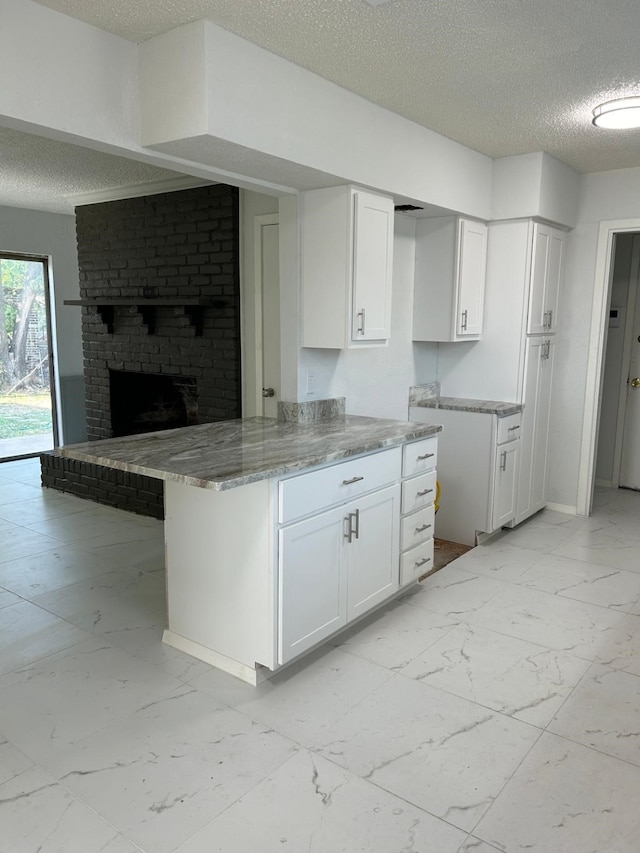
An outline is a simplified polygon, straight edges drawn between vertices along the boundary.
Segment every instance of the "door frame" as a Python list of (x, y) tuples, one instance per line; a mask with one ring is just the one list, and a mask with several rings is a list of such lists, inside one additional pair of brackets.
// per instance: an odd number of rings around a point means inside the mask
[(52, 290), (53, 277), (52, 272), (52, 260), (51, 256), (23, 252), (7, 251), (0, 250), (0, 257), (12, 260), (38, 262), (42, 263), (44, 276), (45, 318), (47, 334), (49, 377), (49, 389), (51, 401), (52, 425), (52, 436), (54, 448), (59, 446), (61, 439), (59, 414), (60, 391), (58, 381), (57, 358), (57, 345), (54, 331), (53, 312), (54, 300)]
[[(627, 399), (632, 343), (640, 280), (640, 231), (633, 241), (629, 279), (629, 286), (625, 311), (625, 316), (622, 360), (619, 381), (617, 421), (615, 439), (611, 486), (618, 489), (620, 485), (620, 479)], [(606, 359), (606, 348), (604, 356)]]
[(263, 249), (262, 232), (265, 227), (279, 224), (279, 213), (257, 214), (254, 218), (254, 269), (255, 273), (254, 300), (255, 334), (255, 398), (256, 412), (264, 414), (264, 399), (262, 395), (262, 384), (264, 357), (263, 322)]
[(616, 234), (640, 231), (640, 218), (600, 222), (597, 246), (588, 358), (585, 382), (585, 402), (580, 457), (576, 508), (577, 514), (587, 516), (591, 512), (595, 482), (595, 472), (601, 399), (604, 375), (604, 365), (615, 246)]

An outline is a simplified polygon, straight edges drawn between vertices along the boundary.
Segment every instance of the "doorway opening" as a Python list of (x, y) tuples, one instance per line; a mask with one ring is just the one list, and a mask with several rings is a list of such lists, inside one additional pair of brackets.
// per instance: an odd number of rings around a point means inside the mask
[(596, 464), (596, 485), (640, 490), (640, 301), (638, 294), (640, 275), (640, 232), (618, 233), (612, 251), (609, 301), (603, 369)]
[(0, 461), (36, 455), (54, 447), (57, 442), (57, 425), (53, 391), (53, 359), (49, 302), (48, 258), (0, 252)]

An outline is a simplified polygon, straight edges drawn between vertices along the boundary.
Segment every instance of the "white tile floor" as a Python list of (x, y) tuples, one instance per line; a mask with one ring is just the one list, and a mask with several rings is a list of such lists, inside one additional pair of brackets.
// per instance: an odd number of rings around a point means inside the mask
[(285, 673), (254, 689), (160, 644), (165, 615), (162, 524), (40, 489), (37, 461), (0, 464), (0, 850), (4, 853), (273, 853), (280, 851), (323, 853), (484, 853), (529, 850), (551, 853), (639, 853), (640, 833), (640, 493), (600, 491), (592, 518), (578, 519), (547, 511), (458, 559), (405, 596)]

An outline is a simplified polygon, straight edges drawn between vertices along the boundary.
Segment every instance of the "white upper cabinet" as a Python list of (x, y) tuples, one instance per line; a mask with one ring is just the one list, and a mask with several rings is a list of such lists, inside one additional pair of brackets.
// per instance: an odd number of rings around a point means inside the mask
[(353, 186), (333, 187), (301, 193), (302, 345), (307, 347), (334, 348), (386, 345), (390, 336), (394, 206), (392, 198), (365, 191)]
[(414, 293), (413, 341), (458, 341), (478, 339), (482, 332), (483, 323), (487, 244), (487, 227), (485, 223), (458, 217), (441, 217), (418, 220), (416, 226), (416, 260)]
[(527, 334), (545, 334), (554, 333), (557, 327), (559, 288), (562, 271), (563, 251), (565, 232), (547, 225), (535, 222), (534, 229), (530, 293), (529, 300)]

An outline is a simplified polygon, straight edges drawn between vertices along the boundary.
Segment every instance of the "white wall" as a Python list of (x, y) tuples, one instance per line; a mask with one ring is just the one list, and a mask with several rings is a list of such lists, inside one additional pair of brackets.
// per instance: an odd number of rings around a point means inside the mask
[(568, 506), (576, 506), (585, 400), (584, 393), (588, 361), (597, 249), (600, 221), (640, 218), (640, 168), (600, 173), (582, 177), (577, 227), (568, 235), (565, 271), (560, 307), (561, 318), (557, 344), (550, 442), (549, 501)]
[(26, 0), (0, 0), (0, 78), (5, 82), (0, 88), (0, 113), (3, 123), (20, 127), (22, 123), (49, 128), (57, 136), (69, 134), (118, 145), (128, 146), (137, 142), (138, 129), (137, 66), (137, 47), (132, 43)]
[[(492, 168), (493, 160), (376, 105), (209, 22), (203, 21), (181, 27), (140, 45), (141, 137), (144, 144), (180, 156), (218, 158), (229, 151), (219, 145), (220, 140), (235, 145), (250, 170), (259, 152), (278, 162), (260, 161), (267, 169), (289, 164), (290, 186), (302, 188), (305, 170), (334, 177), (333, 183), (351, 182), (484, 218), (490, 214)], [(197, 59), (207, 82), (206, 134), (202, 134), (202, 105), (199, 87), (190, 97)], [(285, 180), (285, 171), (280, 171), (277, 178)]]
[[(436, 375), (437, 344), (413, 344), (412, 339), (413, 280), (415, 265), (415, 221), (408, 216), (396, 215), (395, 224), (391, 338), (388, 346), (342, 350), (301, 349), (299, 367), (299, 401), (344, 396), (348, 413), (353, 414), (402, 419), (408, 418), (408, 392), (411, 385), (432, 381)], [(312, 395), (306, 394), (306, 375), (309, 370), (315, 374), (316, 392)]]

